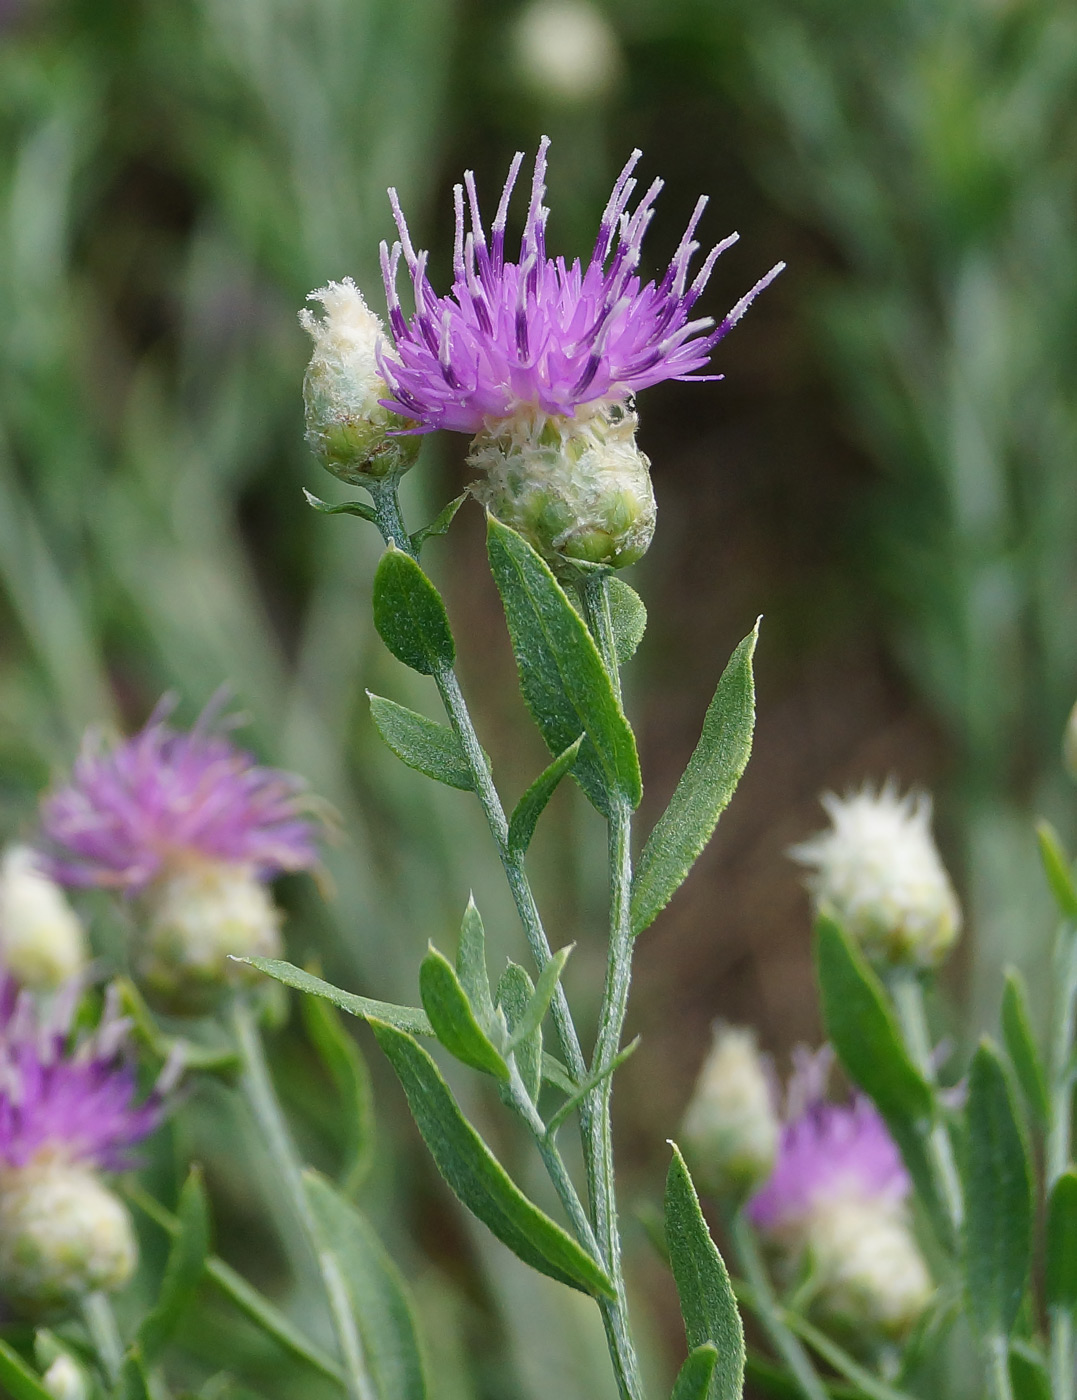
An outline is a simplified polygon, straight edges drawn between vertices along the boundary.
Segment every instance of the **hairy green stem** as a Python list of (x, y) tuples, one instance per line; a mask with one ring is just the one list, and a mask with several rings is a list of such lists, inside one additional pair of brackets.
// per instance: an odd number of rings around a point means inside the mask
[(987, 1339), (988, 1363), (988, 1375), (992, 1394), (995, 1400), (1015, 1400), (1009, 1366), (1009, 1344), (1007, 1336), (995, 1334)]
[(754, 1311), (776, 1352), (788, 1369), (804, 1400), (830, 1400), (805, 1348), (786, 1323), (783, 1311), (774, 1293), (767, 1270), (751, 1227), (741, 1212), (735, 1212), (728, 1223), (739, 1264), (751, 1288), (754, 1300)]
[(241, 1061), (240, 1086), (290, 1203), (310, 1245), (328, 1299), (329, 1310), (342, 1361), (347, 1391), (352, 1400), (376, 1400), (376, 1392), (365, 1364), (362, 1345), (345, 1283), (335, 1256), (320, 1246), (316, 1223), (304, 1189), (301, 1164), (272, 1083), (260, 1035), (252, 1009), (245, 998), (238, 994), (231, 1003), (231, 1023)]
[(103, 1373), (110, 1384), (114, 1384), (118, 1379), (123, 1362), (123, 1344), (111, 1303), (105, 1293), (97, 1291), (86, 1296), (81, 1303), (81, 1313)]
[[(902, 968), (890, 976), (890, 987), (906, 1047), (926, 1080), (934, 1087), (937, 1078), (926, 1014), (923, 987), (920, 977), (914, 970)], [(944, 1123), (936, 1120), (930, 1128), (927, 1146), (937, 1185), (955, 1237), (959, 1237), (964, 1222), (964, 1199), (951, 1137)]]
[[(1073, 1087), (1072, 1063), (1077, 1032), (1077, 928), (1066, 920), (1060, 926), (1055, 947), (1053, 973), (1056, 991), (1050, 1052), (1050, 1092), (1051, 1108), (1045, 1155), (1046, 1188), (1049, 1195), (1057, 1180), (1069, 1168), (1072, 1152)], [(1049, 1313), (1050, 1368), (1053, 1400), (1075, 1400), (1075, 1339), (1072, 1313), (1065, 1307), (1053, 1307)]]

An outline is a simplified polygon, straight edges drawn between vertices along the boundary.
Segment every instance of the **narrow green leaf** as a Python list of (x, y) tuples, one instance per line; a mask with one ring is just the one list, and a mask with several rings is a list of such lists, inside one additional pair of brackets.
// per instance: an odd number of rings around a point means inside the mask
[(473, 789), (472, 775), (458, 737), (452, 729), (397, 703), (367, 691), (371, 714), (378, 732), (390, 750), (408, 766), (435, 780), (454, 788), (467, 791)]
[(535, 986), (525, 969), (510, 960), (498, 983), (496, 996), (497, 1004), (503, 1014), (508, 1031), (516, 1043), (512, 1047), (517, 1070), (532, 1101), (536, 1103), (541, 1085), (543, 1058), (541, 1025), (534, 1026), (529, 1034), (520, 1037), (519, 1030), (535, 994)]
[(425, 1012), (421, 1009), (387, 1003), (347, 992), (285, 961), (252, 956), (234, 959), (250, 964), (280, 982), (299, 991), (324, 998), (342, 1010), (362, 1019), (377, 1018), (411, 1034), (433, 1036), (434, 1031)]
[(370, 1025), (400, 1079), (416, 1122), (441, 1174), (461, 1202), (522, 1260), (536, 1270), (591, 1295), (613, 1297), (613, 1287), (600, 1265), (554, 1222), (522, 1194), (462, 1114), (431, 1056), (409, 1035), (389, 1024), (371, 1018)]
[(1048, 1206), (1045, 1240), (1045, 1295), (1048, 1306), (1077, 1312), (1077, 1171), (1072, 1167), (1058, 1177), (1051, 1191)]
[(755, 700), (752, 661), (760, 627), (758, 621), (754, 630), (739, 644), (725, 669), (705, 717), (701, 737), (665, 811), (649, 835), (637, 867), (632, 890), (632, 929), (635, 936), (647, 928), (672, 897), (709, 841), (742, 776), (750, 755), (755, 718)]
[(606, 1068), (590, 1076), (577, 1088), (571, 1091), (568, 1098), (560, 1105), (547, 1124), (546, 1133), (547, 1137), (552, 1137), (565, 1120), (591, 1092), (608, 1078), (633, 1054), (641, 1042), (638, 1035), (634, 1040), (621, 1049)]
[(138, 1347), (134, 1345), (127, 1353), (123, 1361), (118, 1380), (113, 1393), (116, 1400), (152, 1400), (152, 1394), (142, 1356)]
[(618, 664), (623, 666), (631, 660), (641, 642), (647, 626), (647, 609), (637, 591), (614, 574), (607, 582), (610, 611)]
[(561, 755), (583, 730), (586, 736), (572, 772), (591, 801), (603, 814), (610, 815), (614, 801), (627, 800), (633, 808), (638, 805), (642, 790), (635, 739), (586, 625), (543, 560), (522, 537), (490, 516), (488, 520), (487, 546), (491, 569), (502, 599), (525, 700), (552, 754)]
[(489, 1034), (496, 1023), (493, 1000), (486, 962), (484, 926), (473, 897), (469, 894), (469, 900), (462, 920), (456, 960), (456, 973), (480, 1024)]
[(410, 537), (412, 547), (417, 553), (428, 538), (444, 535), (448, 531), (457, 512), (468, 498), (470, 493), (465, 491), (449, 502), (428, 525), (414, 532)]
[(1058, 835), (1052, 825), (1045, 820), (1041, 820), (1036, 827), (1042, 863), (1052, 892), (1062, 916), (1070, 920), (1077, 920), (1077, 892), (1071, 864)]
[(341, 1188), (347, 1196), (353, 1194), (365, 1178), (372, 1164), (376, 1131), (373, 1091), (367, 1064), (353, 1036), (348, 1033), (334, 1007), (322, 997), (307, 996), (300, 999), (301, 1014), (308, 1035), (331, 1078), (341, 1101), (345, 1141), (340, 1180)]
[(565, 965), (575, 945), (569, 945), (555, 952), (546, 963), (540, 975), (533, 994), (521, 1017), (512, 1031), (509, 1049), (514, 1049), (522, 1040), (526, 1039), (541, 1027), (560, 980)]
[(1047, 1367), (1043, 1359), (1030, 1344), (1015, 1340), (1011, 1345), (1009, 1356), (1009, 1368), (1014, 1400), (1052, 1400), (1052, 1387)]
[(0, 1338), (0, 1388), (14, 1400), (54, 1400), (41, 1381), (17, 1352)]
[(542, 1079), (568, 1095), (575, 1094), (579, 1086), (575, 1082), (562, 1062), (549, 1053), (544, 1051), (542, 1057)]
[(1040, 1054), (1033, 1035), (1024, 980), (1017, 968), (1006, 968), (1001, 1015), (1003, 1037), (1023, 1092), (1036, 1121), (1042, 1126), (1048, 1122), (1051, 1110), (1046, 1077)]
[(372, 506), (361, 501), (353, 500), (335, 504), (326, 502), (315, 496), (304, 488), (304, 495), (308, 504), (318, 512), (328, 515), (347, 514), (357, 516), (372, 523), (376, 522), (376, 515)]
[(373, 609), (375, 626), (384, 643), (397, 659), (422, 674), (431, 675), (441, 665), (451, 665), (455, 658), (455, 648), (445, 607), (436, 589), (418, 564), (401, 550), (391, 544), (383, 555), (376, 571), (373, 586)]
[(510, 1078), (508, 1066), (502, 1056), (479, 1025), (467, 996), (452, 965), (437, 949), (431, 945), (420, 967), (420, 990), (424, 1008), (440, 1043), (459, 1060), (504, 1082)]
[(422, 1356), (414, 1310), (406, 1284), (364, 1215), (343, 1197), (320, 1175), (309, 1169), (304, 1172), (304, 1188), (322, 1249), (336, 1256), (363, 1345), (364, 1359), (380, 1400), (425, 1400), (426, 1388)]
[(966, 1112), (967, 1142), (964, 1176), (967, 1211), (965, 1238), (965, 1276), (971, 1321), (982, 1337), (1009, 1334), (1017, 1316), (1029, 1272), (1033, 1222), (1032, 1178), (1028, 1155), (1009, 1082), (997, 1050), (985, 1039), (978, 1048), (971, 1064)]
[(671, 1400), (707, 1400), (718, 1358), (718, 1351), (712, 1343), (705, 1343), (691, 1351), (680, 1369), (672, 1391)]
[(711, 1237), (687, 1167), (678, 1148), (672, 1143), (673, 1156), (667, 1177), (665, 1201), (666, 1237), (689, 1348), (693, 1350), (709, 1342), (717, 1349), (717, 1361), (709, 1392), (711, 1400), (741, 1400), (744, 1380), (745, 1352), (743, 1329), (726, 1267)]
[(177, 1211), (179, 1230), (173, 1241), (155, 1306), (144, 1318), (138, 1330), (138, 1346), (146, 1365), (152, 1366), (173, 1335), (195, 1298), (204, 1270), (209, 1248), (209, 1213), (200, 1168), (193, 1166), (181, 1191)]
[(575, 765), (585, 736), (581, 735), (551, 763), (527, 789), (518, 802), (511, 816), (508, 833), (508, 846), (514, 852), (525, 852), (532, 839), (538, 820), (561, 780)]

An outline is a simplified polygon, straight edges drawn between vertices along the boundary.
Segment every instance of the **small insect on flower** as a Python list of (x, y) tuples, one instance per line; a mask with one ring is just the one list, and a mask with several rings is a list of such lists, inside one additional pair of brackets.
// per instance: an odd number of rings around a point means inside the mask
[(227, 961), (229, 955), (275, 956), (280, 950), (280, 916), (266, 885), (281, 872), (309, 869), (317, 863), (317, 823), (312, 819), (313, 803), (298, 776), (259, 765), (215, 728), (219, 706), (211, 704), (190, 732), (179, 731), (166, 722), (169, 705), (163, 701), (142, 731), (129, 739), (110, 743), (97, 733), (88, 735), (69, 782), (45, 797), (41, 822), (49, 846), (51, 871), (65, 885), (106, 887), (139, 899), (146, 925), (138, 955), (139, 972), (148, 989), (171, 1010), (186, 1012), (208, 1009), (234, 978), (244, 976), (243, 966)]
[(832, 1056), (827, 1048), (813, 1056), (801, 1047), (788, 1091), (786, 1117), (772, 1175), (748, 1201), (748, 1217), (777, 1250), (789, 1278), (805, 1278), (804, 1291), (821, 1317), (851, 1332), (886, 1337), (902, 1337), (922, 1314), (935, 1289), (911, 1229), (907, 1205), (911, 1184), (897, 1149), (875, 1107), (860, 1094), (847, 1103), (832, 1103), (823, 1096)]
[(128, 1045), (128, 1023), (118, 1015), (115, 995), (109, 990), (101, 1020), (94, 1032), (78, 1034), (74, 1028), (82, 987), (77, 978), (55, 994), (46, 1010), (5, 976), (0, 981), (0, 1298), (28, 1313), (67, 1307), (89, 1292), (122, 1287), (133, 1271), (137, 1256), (136, 1238), (126, 1209), (98, 1175), (130, 1166), (130, 1151), (159, 1125), (165, 1111), (165, 1100), (180, 1067), (170, 1063), (148, 1098), (138, 1101), (135, 1071)]
[[(544, 196), (548, 139), (538, 149), (518, 262), (505, 259), (508, 208), (524, 156), (516, 154), (487, 238), (472, 172), (455, 189), (456, 222), (453, 288), (439, 298), (427, 278), (427, 252), (414, 249), (395, 191), (390, 192), (400, 240), (380, 250), (396, 357), (381, 354), (381, 368), (392, 392), (385, 405), (413, 423), (416, 434), (443, 428), (473, 435), (470, 461), (486, 475), (474, 491), (501, 520), (515, 527), (552, 562), (571, 560), (622, 567), (642, 557), (654, 532), (655, 510), (648, 460), (635, 445), (634, 393), (668, 379), (721, 378), (703, 374), (714, 348), (783, 265), (777, 265), (719, 322), (692, 314), (720, 254), (736, 240), (735, 233), (712, 248), (692, 280), (689, 266), (700, 245), (693, 239), (707, 200), (700, 199), (663, 278), (645, 282), (639, 272), (642, 243), (662, 181), (656, 180), (632, 209), (640, 151), (634, 152), (614, 185), (588, 265), (547, 256)], [(411, 278), (415, 310), (407, 317), (396, 291), (401, 257)], [(471, 227), (465, 229), (465, 192)]]
[(842, 798), (828, 792), (821, 798), (833, 826), (791, 849), (790, 854), (797, 862), (814, 869), (808, 883), (819, 910), (831, 912), (870, 955), (894, 963), (930, 967), (942, 962), (961, 930), (961, 910), (931, 834), (931, 798), (915, 791), (901, 797), (891, 781), (877, 791), (868, 785)]

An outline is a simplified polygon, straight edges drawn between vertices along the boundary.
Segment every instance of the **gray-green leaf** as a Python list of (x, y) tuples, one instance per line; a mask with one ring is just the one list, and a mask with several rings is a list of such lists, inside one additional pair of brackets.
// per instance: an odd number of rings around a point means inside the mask
[(619, 665), (623, 666), (631, 660), (643, 638), (647, 624), (647, 610), (639, 594), (626, 582), (615, 575), (607, 580), (608, 597), (617, 659)]
[(614, 1297), (613, 1287), (601, 1266), (562, 1229), (523, 1195), (463, 1115), (432, 1058), (411, 1036), (384, 1022), (371, 1018), (370, 1024), (404, 1088), (412, 1114), (442, 1176), (461, 1202), (522, 1260), (536, 1270), (590, 1295)]
[(587, 736), (576, 761), (574, 775), (593, 804), (607, 816), (617, 801), (626, 800), (633, 808), (638, 805), (642, 790), (635, 739), (586, 625), (543, 560), (519, 534), (489, 516), (487, 542), (491, 570), (501, 596), (526, 703), (552, 754), (561, 755), (582, 731)]
[(455, 648), (445, 607), (436, 589), (418, 564), (406, 553), (391, 545), (383, 555), (376, 572), (373, 587), (373, 610), (375, 626), (384, 643), (397, 659), (422, 674), (431, 675), (439, 666), (452, 664), (455, 658)]
[(362, 1019), (377, 1018), (411, 1034), (433, 1036), (435, 1032), (423, 1009), (397, 1005), (360, 996), (343, 990), (310, 973), (282, 960), (264, 958), (252, 955), (234, 960), (250, 964), (278, 981), (299, 991), (324, 998), (342, 1010)]
[(489, 1033), (495, 1025), (494, 1007), (486, 962), (484, 925), (472, 895), (469, 900), (462, 920), (456, 960), (457, 976), (469, 999), (480, 1025)]
[(1031, 1254), (1033, 1219), (1032, 1180), (1028, 1154), (1005, 1069), (996, 1049), (986, 1039), (978, 1048), (971, 1064), (966, 1112), (967, 1148), (963, 1170), (966, 1200), (965, 1276), (972, 1322), (982, 1337), (1008, 1336), (1015, 1322), (1027, 1281)]
[(710, 1343), (705, 1343), (691, 1351), (680, 1369), (672, 1391), (671, 1400), (707, 1400), (712, 1380), (718, 1359), (718, 1350)]
[(744, 1380), (745, 1351), (742, 1325), (726, 1267), (711, 1237), (687, 1167), (678, 1148), (672, 1144), (673, 1156), (667, 1177), (665, 1201), (666, 1237), (689, 1348), (693, 1350), (709, 1342), (717, 1349), (717, 1361), (708, 1391), (711, 1400), (741, 1400)]
[(1040, 1054), (1033, 1035), (1024, 980), (1017, 968), (1006, 969), (1001, 1016), (1003, 1037), (1024, 1095), (1038, 1123), (1046, 1124), (1050, 1116), (1050, 1104), (1046, 1077)]
[(341, 1189), (348, 1195), (354, 1193), (365, 1178), (372, 1163), (376, 1130), (372, 1087), (366, 1062), (354, 1038), (349, 1034), (332, 1004), (322, 997), (304, 996), (300, 1003), (302, 1019), (308, 1035), (333, 1081), (342, 1102), (345, 1140), (342, 1168), (340, 1174)]
[(459, 1060), (504, 1082), (510, 1078), (508, 1066), (500, 1053), (488, 1038), (476, 1018), (473, 1009), (452, 965), (432, 944), (420, 967), (420, 988), (423, 1005), (440, 1043)]
[(1072, 868), (1058, 835), (1052, 825), (1042, 819), (1037, 825), (1037, 833), (1042, 861), (1047, 878), (1058, 907), (1064, 919), (1077, 920), (1077, 887), (1074, 882)]
[(376, 522), (376, 514), (372, 506), (359, 500), (351, 500), (335, 504), (327, 502), (315, 496), (304, 488), (304, 495), (308, 504), (318, 512), (328, 515), (348, 514), (359, 517), (370, 522)]
[(1048, 1306), (1077, 1311), (1077, 1171), (1071, 1168), (1059, 1176), (1052, 1189), (1048, 1205), (1045, 1239), (1045, 1295)]
[(711, 837), (719, 819), (731, 799), (750, 756), (755, 717), (754, 681), (751, 664), (760, 628), (758, 624), (737, 647), (723, 673), (705, 717), (701, 737), (665, 811), (650, 834), (638, 864), (632, 888), (632, 928), (634, 936), (646, 929), (675, 893)]
[(372, 718), (380, 735), (392, 752), (408, 766), (437, 781), (461, 790), (473, 790), (472, 775), (458, 737), (452, 729), (391, 700), (379, 696), (368, 691)]
[(585, 736), (581, 735), (550, 764), (528, 788), (517, 803), (509, 822), (508, 843), (510, 850), (517, 852), (525, 852), (530, 844), (539, 818), (563, 777), (575, 765)]
[(449, 529), (456, 514), (460, 508), (469, 497), (469, 492), (465, 491), (449, 502), (428, 525), (411, 534), (410, 541), (413, 548), (417, 553), (428, 538), (444, 535)]
[(535, 994), (535, 986), (524, 968), (510, 961), (499, 979), (497, 990), (497, 1004), (504, 1015), (507, 1028), (514, 1041), (513, 1052), (517, 1069), (532, 1102), (537, 1102), (542, 1079), (543, 1039), (540, 1024), (534, 1024), (527, 1033), (521, 1035), (521, 1029)]
[(138, 1345), (146, 1365), (151, 1367), (170, 1339), (193, 1301), (203, 1274), (209, 1249), (209, 1222), (208, 1209), (200, 1169), (192, 1167), (180, 1195), (177, 1211), (179, 1230), (171, 1245), (165, 1271), (155, 1305), (138, 1328)]
[(304, 1188), (322, 1249), (336, 1257), (363, 1345), (364, 1360), (380, 1400), (425, 1400), (426, 1388), (421, 1349), (413, 1309), (406, 1284), (364, 1215), (348, 1202), (320, 1175), (309, 1169), (304, 1172)]

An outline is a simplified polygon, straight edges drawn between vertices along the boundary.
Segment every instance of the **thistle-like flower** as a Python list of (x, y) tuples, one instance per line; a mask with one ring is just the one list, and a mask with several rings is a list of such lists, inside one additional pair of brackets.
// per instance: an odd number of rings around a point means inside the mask
[(45, 872), (41, 857), (27, 846), (13, 845), (5, 850), (0, 861), (0, 960), (19, 984), (39, 990), (52, 990), (81, 971), (87, 962), (87, 945), (85, 931), (61, 889)]
[(814, 871), (808, 882), (818, 908), (832, 913), (870, 955), (895, 963), (931, 967), (942, 961), (956, 939), (961, 926), (961, 910), (931, 834), (931, 800), (928, 794), (913, 792), (901, 797), (891, 781), (877, 791), (868, 786), (843, 798), (829, 792), (821, 798), (833, 826), (791, 849), (793, 858)]
[(90, 1291), (119, 1288), (132, 1274), (138, 1253), (127, 1209), (100, 1179), (99, 1172), (121, 1170), (130, 1164), (130, 1150), (156, 1128), (164, 1113), (165, 1097), (180, 1066), (168, 1066), (151, 1096), (138, 1103), (135, 1071), (127, 1046), (128, 1023), (118, 1016), (114, 996), (108, 995), (100, 1025), (91, 1033), (76, 1034), (74, 1026), (81, 988), (77, 981), (67, 984), (43, 1012), (28, 992), (19, 992), (6, 976), (0, 983), (0, 1297), (29, 1312), (67, 1306)]
[(177, 731), (167, 723), (161, 705), (142, 731), (130, 739), (109, 745), (96, 733), (87, 737), (69, 783), (48, 795), (42, 805), (42, 826), (51, 849), (51, 870), (61, 882), (76, 886), (99, 886), (140, 897), (148, 921), (138, 959), (141, 975), (149, 989), (176, 1011), (204, 1010), (242, 969), (226, 960), (229, 954), (273, 956), (280, 950), (279, 915), (264, 885), (282, 872), (312, 868), (317, 862), (316, 829), (302, 782), (294, 775), (257, 765), (252, 757), (213, 729), (213, 710), (207, 710), (191, 732)]
[(824, 1099), (829, 1051), (813, 1056), (802, 1050), (789, 1088), (787, 1112), (773, 1172), (748, 1203), (748, 1217), (780, 1253), (789, 1277), (807, 1274), (807, 1286), (817, 1310), (831, 1322), (858, 1332), (865, 1328), (880, 1336), (899, 1337), (909, 1330), (922, 1313), (935, 1290), (910, 1227), (907, 1204), (911, 1183), (896, 1147), (875, 1107), (860, 1094), (844, 1105)]
[(753, 1031), (719, 1023), (714, 1028), (713, 1043), (701, 1069), (681, 1127), (680, 1140), (695, 1179), (703, 1190), (717, 1194), (737, 1194), (767, 1178), (774, 1164), (780, 1129), (770, 1067), (759, 1052)]
[[(509, 204), (524, 156), (517, 153), (486, 240), (473, 173), (455, 188), (456, 223), (453, 289), (439, 298), (427, 279), (427, 252), (415, 252), (395, 191), (390, 192), (400, 240), (381, 250), (395, 358), (382, 354), (380, 364), (392, 392), (385, 405), (413, 423), (416, 434), (444, 428), (474, 435), (470, 461), (488, 474), (477, 493), (497, 516), (518, 529), (547, 557), (621, 566), (641, 557), (653, 533), (655, 508), (646, 459), (635, 446), (631, 395), (664, 379), (703, 379), (711, 352), (783, 265), (775, 266), (720, 322), (691, 316), (719, 255), (737, 239), (734, 234), (711, 249), (693, 280), (688, 280), (695, 232), (707, 200), (700, 199), (664, 277), (644, 283), (638, 271), (642, 244), (662, 182), (656, 179), (633, 210), (635, 151), (613, 187), (587, 267), (546, 255), (544, 194), (548, 140), (542, 138), (537, 157), (518, 262), (505, 260), (505, 236)], [(415, 310), (406, 317), (396, 289), (401, 257), (412, 280)], [(465, 231), (465, 188), (471, 228)]]

